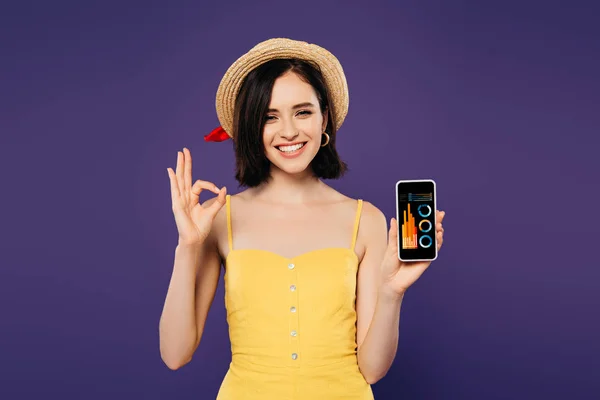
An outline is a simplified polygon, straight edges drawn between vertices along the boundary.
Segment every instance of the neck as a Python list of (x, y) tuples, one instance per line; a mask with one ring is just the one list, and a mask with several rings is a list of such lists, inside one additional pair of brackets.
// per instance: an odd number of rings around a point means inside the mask
[(312, 173), (310, 167), (301, 173), (297, 174), (289, 174), (271, 165), (270, 179), (253, 190), (253, 195), (257, 198), (269, 202), (291, 204), (299, 204), (317, 201), (322, 197), (322, 190), (326, 185)]

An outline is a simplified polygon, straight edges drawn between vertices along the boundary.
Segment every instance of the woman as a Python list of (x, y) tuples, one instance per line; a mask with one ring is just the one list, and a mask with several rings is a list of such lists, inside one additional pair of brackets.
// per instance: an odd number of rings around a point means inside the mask
[[(176, 171), (168, 167), (174, 214), (179, 234), (173, 272), (160, 322), (160, 355), (169, 368), (176, 369), (190, 361), (202, 337), (206, 318), (214, 297), (222, 265), (225, 273), (225, 298), (233, 358), (216, 399), (373, 399), (370, 385), (382, 378), (391, 366), (397, 347), (401, 302), (406, 291), (428, 267), (428, 262), (401, 263), (397, 256), (397, 225), (392, 218), (388, 240), (385, 215), (369, 202), (352, 199), (335, 190), (320, 180), (340, 178), (346, 169), (335, 148), (337, 130), (342, 123), (348, 110), (348, 91), (341, 64), (326, 50), (313, 44), (284, 39), (272, 39), (259, 44), (237, 60), (226, 73), (217, 92), (217, 111), (221, 125), (206, 140), (218, 141), (233, 137), (236, 155), (236, 180), (247, 189), (233, 196), (212, 183), (191, 178), (192, 158), (188, 148), (178, 153)], [(201, 190), (209, 190), (219, 195), (203, 204), (198, 203)], [(437, 238), (439, 250), (443, 239), (442, 213), (438, 211)]]

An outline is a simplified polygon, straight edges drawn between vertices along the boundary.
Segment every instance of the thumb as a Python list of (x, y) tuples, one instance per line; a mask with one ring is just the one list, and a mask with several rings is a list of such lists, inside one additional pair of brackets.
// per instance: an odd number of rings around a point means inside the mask
[(388, 234), (388, 251), (391, 253), (396, 253), (397, 251), (398, 241), (397, 243), (398, 237), (398, 226), (397, 221), (395, 218), (391, 218), (390, 222), (390, 226)]
[(395, 218), (391, 218), (390, 223), (389, 236), (389, 240), (392, 241), (392, 238), (395, 242), (397, 240), (398, 232), (398, 226), (397, 221)]
[(214, 218), (219, 211), (226, 203), (226, 195), (227, 191), (225, 186), (220, 189), (220, 190), (215, 202), (208, 207), (209, 214)]

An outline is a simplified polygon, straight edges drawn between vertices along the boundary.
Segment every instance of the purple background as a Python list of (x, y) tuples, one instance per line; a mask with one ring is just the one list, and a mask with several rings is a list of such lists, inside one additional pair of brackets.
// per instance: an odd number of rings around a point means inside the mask
[(346, 179), (331, 184), (348, 195), (368, 199), (390, 216), (394, 215), (394, 183), (399, 179), (433, 178), (438, 182), (438, 208), (446, 211), (444, 246), (437, 261), (407, 293), (402, 310), (399, 351), (391, 371), (373, 388), (377, 399), (586, 399), (599, 397), (600, 385), (598, 236), (600, 91), (600, 46), (599, 7), (573, 2), (370, 2), (370, 6), (337, 2), (236, 1), (220, 2), (17, 1), (0, 6), (0, 109), (2, 196), (0, 271), (0, 399), (214, 399), (230, 358), (221, 284), (209, 317), (205, 337), (192, 362), (174, 373), (160, 361), (157, 326), (171, 272), (176, 238), (166, 167), (175, 165), (176, 151), (187, 145), (194, 155), (193, 175), (236, 191), (231, 143), (205, 144), (201, 137), (218, 124), (213, 104), (217, 86), (228, 65), (262, 39), (281, 36), (318, 43), (334, 53), (345, 68), (350, 89), (350, 111), (339, 136), (339, 150), (352, 169)]

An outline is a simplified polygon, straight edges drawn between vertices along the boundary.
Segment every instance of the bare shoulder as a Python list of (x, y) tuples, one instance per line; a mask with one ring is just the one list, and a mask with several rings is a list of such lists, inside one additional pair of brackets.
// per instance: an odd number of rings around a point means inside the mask
[(386, 225), (387, 223), (385, 214), (377, 207), (372, 203), (368, 201), (363, 200), (362, 213), (361, 222), (370, 225), (379, 225), (383, 224)]
[(362, 213), (360, 221), (360, 228), (358, 234), (358, 240), (367, 247), (372, 240), (379, 241), (382, 236), (385, 238), (387, 234), (387, 218), (383, 212), (371, 202), (363, 200)]
[[(362, 205), (356, 242), (356, 250), (359, 256), (361, 263), (369, 249), (377, 254), (381, 248), (387, 246), (387, 219), (385, 215), (379, 208), (369, 201), (362, 199)], [(340, 204), (347, 204), (347, 211), (343, 212), (354, 213), (358, 199), (350, 197), (336, 191)]]
[[(375, 232), (383, 230), (387, 232), (387, 222), (386, 217), (382, 211), (372, 203), (363, 199), (361, 213), (360, 221), (359, 238), (371, 236)], [(330, 187), (329, 186), (332, 201), (340, 204), (344, 204), (348, 206), (348, 211), (354, 212), (356, 206), (356, 202), (359, 200), (348, 196)]]
[[(224, 260), (229, 251), (228, 240), (227, 211), (226, 203), (224, 204), (215, 217), (210, 234), (210, 240), (212, 240), (217, 249), (222, 260)], [(239, 218), (241, 213), (243, 215), (247, 207), (238, 207), (243, 206), (248, 202), (247, 194), (245, 194), (246, 190), (235, 194), (229, 194), (232, 210), (231, 212)], [(210, 207), (218, 198), (214, 197), (202, 203), (202, 207)]]

